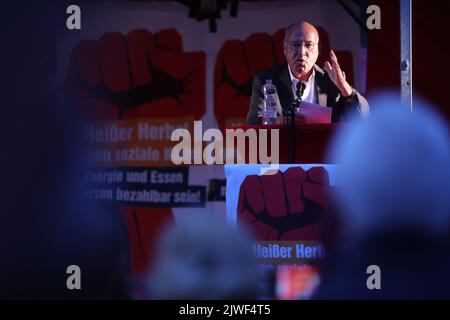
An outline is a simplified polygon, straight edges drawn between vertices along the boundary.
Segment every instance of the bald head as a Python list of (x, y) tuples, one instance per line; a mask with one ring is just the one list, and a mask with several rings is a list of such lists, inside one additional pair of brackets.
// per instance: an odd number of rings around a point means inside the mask
[(285, 41), (289, 40), (289, 39), (291, 35), (294, 31), (300, 31), (303, 33), (312, 33), (316, 34), (317, 42), (319, 42), (319, 34), (316, 28), (311, 24), (307, 22), (303, 21), (295, 23), (294, 23), (285, 28), (284, 42)]
[(312, 73), (314, 65), (317, 60), (319, 52), (318, 46), (319, 40), (319, 34), (317, 29), (310, 23), (302, 21), (302, 22), (292, 24), (285, 29), (285, 35), (283, 45), (283, 51), (286, 57), (286, 60), (294, 77), (300, 80), (308, 80)]

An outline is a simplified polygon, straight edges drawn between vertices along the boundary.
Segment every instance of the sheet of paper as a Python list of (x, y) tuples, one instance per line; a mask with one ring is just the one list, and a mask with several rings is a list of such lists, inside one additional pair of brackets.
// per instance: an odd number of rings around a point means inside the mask
[(301, 101), (299, 109), (296, 114), (297, 118), (298, 118), (303, 122), (309, 124), (326, 124), (331, 123), (332, 108), (327, 107), (304, 101)]

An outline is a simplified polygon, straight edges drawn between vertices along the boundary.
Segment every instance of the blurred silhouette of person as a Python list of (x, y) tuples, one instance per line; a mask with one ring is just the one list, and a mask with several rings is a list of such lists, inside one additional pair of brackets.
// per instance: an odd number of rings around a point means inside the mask
[[(82, 142), (82, 124), (75, 121), (76, 116), (61, 106), (55, 79), (58, 36), (58, 30), (65, 31), (64, 1), (57, 4), (45, 0), (38, 3), (17, 4), (8, 2), (3, 9), (7, 13), (2, 21), (9, 26), (2, 38), (9, 45), (1, 47), (3, 123), (0, 129), (2, 152), (0, 159), (1, 176), (0, 185), (1, 208), (0, 215), (0, 299), (123, 299), (129, 297), (128, 282), (128, 243), (125, 229), (118, 213), (104, 206), (85, 199), (85, 187), (82, 180), (85, 167), (82, 158), (86, 154)], [(71, 273), (67, 273), (67, 268), (72, 265), (79, 265), (81, 290), (70, 290), (66, 284)]]
[(225, 220), (216, 217), (203, 214), (199, 214), (178, 221), (173, 225), (169, 226), (162, 231), (155, 261), (150, 271), (149, 280), (149, 291), (151, 299), (194, 299), (203, 300), (254, 299), (258, 298), (262, 275), (254, 257), (247, 232), (243, 229), (235, 229), (226, 224)]
[[(401, 105), (398, 98), (392, 94), (383, 94), (373, 99), (371, 116), (365, 120), (361, 120), (345, 130), (336, 138), (330, 152), (332, 161), (340, 165), (339, 170), (337, 199), (340, 205), (340, 221), (342, 228), (338, 242), (331, 257), (316, 298), (321, 299), (417, 299), (450, 298), (450, 248), (448, 240), (448, 233), (450, 206), (450, 153), (449, 132), (444, 121), (425, 103), (415, 98), (412, 112), (405, 106)], [(375, 277), (371, 278), (376, 272), (366, 270), (371, 264), (380, 267), (380, 289), (368, 290), (368, 284), (376, 284)]]

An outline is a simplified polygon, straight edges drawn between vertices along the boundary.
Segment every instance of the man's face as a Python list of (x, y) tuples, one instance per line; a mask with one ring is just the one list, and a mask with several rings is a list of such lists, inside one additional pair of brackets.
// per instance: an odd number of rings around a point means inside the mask
[(319, 38), (314, 28), (306, 26), (299, 26), (290, 32), (289, 37), (284, 41), (283, 50), (289, 65), (294, 76), (297, 78), (308, 75), (316, 62), (319, 54), (318, 45)]

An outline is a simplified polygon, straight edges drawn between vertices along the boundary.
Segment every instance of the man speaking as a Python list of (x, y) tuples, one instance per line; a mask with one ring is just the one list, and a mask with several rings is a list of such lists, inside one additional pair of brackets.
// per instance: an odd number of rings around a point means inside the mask
[(286, 28), (283, 44), (283, 50), (287, 63), (265, 71), (256, 75), (253, 82), (251, 100), (247, 120), (249, 124), (262, 124), (260, 113), (263, 107), (263, 99), (262, 86), (269, 78), (277, 88), (280, 105), (277, 106), (277, 112), (279, 116), (283, 114), (283, 109), (289, 108), (292, 103), (299, 99), (305, 101), (332, 108), (332, 122), (341, 122), (347, 113), (358, 112), (364, 115), (369, 113), (369, 106), (366, 99), (361, 95), (346, 81), (345, 74), (341, 69), (336, 56), (332, 50), (330, 54), (330, 61), (326, 61), (324, 67), (325, 71), (315, 64), (319, 54), (319, 35), (317, 29), (312, 25), (306, 22), (294, 23)]

